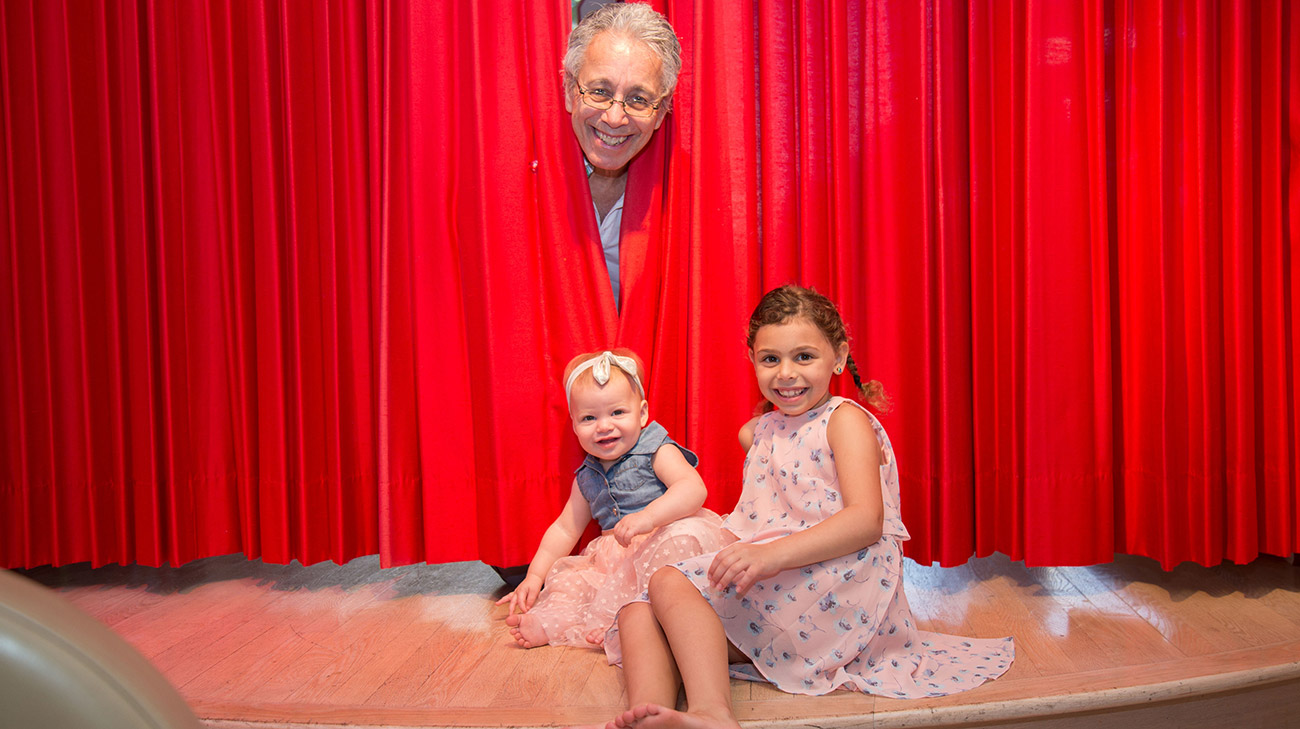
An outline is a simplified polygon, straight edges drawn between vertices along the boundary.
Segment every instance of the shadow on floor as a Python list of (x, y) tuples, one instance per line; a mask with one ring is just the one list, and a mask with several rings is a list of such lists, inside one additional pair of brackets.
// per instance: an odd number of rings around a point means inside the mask
[(460, 562), (444, 564), (420, 564), (381, 568), (378, 555), (360, 557), (342, 565), (327, 561), (305, 567), (296, 561), (286, 565), (267, 564), (260, 560), (250, 560), (240, 553), (196, 560), (177, 567), (166, 566), (112, 565), (93, 567), (87, 562), (54, 567), (50, 565), (12, 571), (51, 588), (103, 586), (141, 588), (157, 594), (185, 593), (203, 585), (225, 581), (250, 579), (276, 590), (318, 590), (329, 587), (352, 590), (363, 586), (392, 581), (394, 596), (423, 595), (492, 594), (502, 591), (503, 583), (492, 568), (480, 562)]

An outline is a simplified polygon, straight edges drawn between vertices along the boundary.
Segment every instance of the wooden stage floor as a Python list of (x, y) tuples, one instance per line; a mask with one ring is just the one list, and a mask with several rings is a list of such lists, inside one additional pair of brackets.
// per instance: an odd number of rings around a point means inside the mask
[[(621, 672), (594, 650), (548, 647), (526, 651), (513, 645), (494, 600), (506, 591), (494, 572), (478, 562), (380, 569), (375, 556), (340, 565), (276, 566), (234, 555), (197, 561), (178, 568), (64, 566), (18, 571), (56, 590), (130, 641), (174, 683), (206, 725), (214, 728), (555, 726), (608, 720), (626, 701)], [(1249, 564), (1207, 568), (1186, 564), (1166, 573), (1149, 559), (1118, 555), (1114, 564), (1034, 570), (995, 554), (951, 569), (906, 564), (906, 591), (922, 628), (973, 636), (1016, 636), (1017, 658), (1007, 675), (963, 695), (907, 702), (844, 692), (814, 698), (785, 695), (765, 685), (733, 681), (736, 711), (746, 726), (823, 727), (1007, 726), (1012, 727), (1300, 727), (1300, 566), (1268, 556)]]

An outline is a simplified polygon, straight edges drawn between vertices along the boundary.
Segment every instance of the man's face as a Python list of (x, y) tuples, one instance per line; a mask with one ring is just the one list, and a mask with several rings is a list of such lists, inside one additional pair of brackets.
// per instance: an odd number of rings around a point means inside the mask
[[(666, 107), (662, 105), (650, 117), (640, 118), (627, 115), (622, 104), (614, 103), (609, 109), (601, 110), (593, 108), (584, 103), (578, 91), (574, 90), (566, 99), (566, 109), (571, 114), (574, 131), (589, 163), (598, 170), (619, 174), (645, 146), (666, 115)], [(637, 40), (607, 32), (595, 37), (589, 45), (577, 77), (578, 86), (584, 90), (599, 89), (619, 100), (641, 97), (651, 102), (659, 102), (661, 95), (661, 63), (648, 46)]]

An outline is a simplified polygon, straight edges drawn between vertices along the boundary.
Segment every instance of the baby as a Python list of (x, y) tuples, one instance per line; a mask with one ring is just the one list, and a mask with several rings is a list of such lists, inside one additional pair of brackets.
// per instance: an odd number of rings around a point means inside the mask
[[(694, 453), (673, 441), (662, 426), (650, 420), (643, 384), (644, 364), (628, 349), (578, 355), (565, 369), (565, 387), (574, 431), (587, 455), (578, 469), (565, 507), (546, 531), (522, 583), (496, 604), (510, 604), (506, 620), (517, 643), (526, 648), (547, 644), (600, 645), (618, 610), (645, 590), (650, 576), (663, 566), (722, 547), (721, 518), (702, 506), (708, 491), (694, 467), (699, 461)], [(603, 532), (577, 556), (568, 556), (593, 518)]]

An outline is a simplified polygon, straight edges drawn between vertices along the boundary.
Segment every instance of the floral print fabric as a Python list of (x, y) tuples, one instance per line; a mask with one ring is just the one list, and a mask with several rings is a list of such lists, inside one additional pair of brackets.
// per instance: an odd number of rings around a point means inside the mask
[[(722, 592), (708, 586), (707, 572), (714, 554), (704, 554), (676, 565), (698, 588), (719, 615), (729, 640), (753, 660), (733, 667), (734, 677), (767, 680), (789, 693), (818, 695), (842, 688), (891, 697), (910, 698), (944, 695), (970, 689), (1005, 672), (1015, 656), (1012, 638), (974, 639), (919, 630), (904, 594), (901, 542), (909, 537), (899, 517), (898, 475), (890, 440), (878, 421), (868, 412), (881, 447), (881, 477), (885, 515), (882, 539), (869, 547), (852, 554), (784, 572), (756, 584), (743, 598), (731, 586)], [(762, 543), (807, 528), (842, 509), (834, 462), (825, 431), (833, 411), (851, 400), (836, 397), (819, 407), (794, 417), (773, 411), (760, 419), (745, 465), (743, 492), (735, 509), (723, 524), (743, 541)]]

